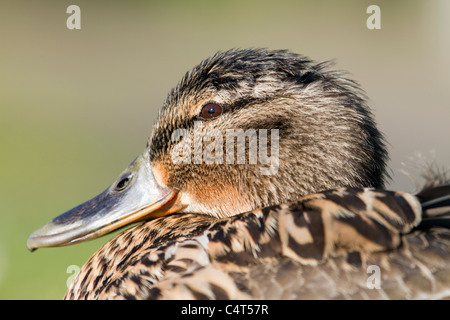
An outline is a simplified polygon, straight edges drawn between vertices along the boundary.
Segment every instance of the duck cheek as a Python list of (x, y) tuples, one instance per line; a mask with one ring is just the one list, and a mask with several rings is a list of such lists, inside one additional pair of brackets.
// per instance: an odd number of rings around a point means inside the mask
[(165, 166), (162, 164), (158, 162), (151, 164), (153, 174), (155, 179), (159, 185), (163, 186), (167, 186), (168, 184), (169, 177), (169, 173)]
[(180, 201), (186, 208), (181, 212), (192, 213), (198, 213), (210, 215), (219, 218), (227, 217), (235, 215), (239, 213), (250, 211), (254, 209), (250, 201), (249, 202), (250, 197), (245, 197), (245, 195), (239, 193), (234, 186), (228, 185), (223, 185), (220, 187), (208, 185), (187, 184), (184, 189), (180, 191)]

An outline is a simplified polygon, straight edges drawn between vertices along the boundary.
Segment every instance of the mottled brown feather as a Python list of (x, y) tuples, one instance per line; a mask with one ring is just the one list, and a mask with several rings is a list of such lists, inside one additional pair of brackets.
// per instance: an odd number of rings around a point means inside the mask
[[(450, 258), (450, 230), (437, 228), (425, 231), (413, 229), (421, 222), (421, 205), (417, 199), (408, 194), (371, 190), (339, 189), (305, 197), (299, 201), (218, 220), (206, 216), (187, 214), (177, 214), (157, 219), (135, 227), (118, 236), (103, 247), (85, 265), (67, 293), (67, 299), (106, 299), (126, 298), (151, 299), (194, 299), (198, 298), (217, 299), (305, 299), (390, 298), (394, 299), (417, 298), (444, 298), (450, 295), (450, 266), (447, 262)], [(370, 275), (367, 271), (370, 265), (379, 266), (381, 274), (381, 289), (371, 289), (366, 285)], [(387, 204), (408, 204), (391, 211)], [(337, 197), (341, 199), (339, 203), (331, 201)], [(361, 210), (354, 210), (354, 203)], [(107, 283), (96, 279), (108, 279)]]

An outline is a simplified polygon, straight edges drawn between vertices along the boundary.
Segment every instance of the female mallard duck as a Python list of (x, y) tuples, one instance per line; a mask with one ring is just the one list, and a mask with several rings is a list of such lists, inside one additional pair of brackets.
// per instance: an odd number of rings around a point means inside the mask
[(449, 211), (450, 185), (428, 188), (415, 196), (407, 193), (381, 191), (386, 177), (386, 148), (359, 86), (341, 73), (327, 70), (327, 64), (317, 64), (302, 56), (283, 51), (248, 49), (223, 52), (205, 60), (186, 74), (165, 101), (144, 153), (134, 160), (112, 185), (100, 195), (54, 219), (30, 235), (27, 244), (30, 251), (40, 247), (63, 246), (98, 237), (130, 223), (149, 220), (120, 234), (98, 251), (83, 267), (66, 294), (67, 299), (137, 298), (142, 299), (198, 299), (401, 298), (440, 298), (450, 296), (450, 230), (442, 226)]

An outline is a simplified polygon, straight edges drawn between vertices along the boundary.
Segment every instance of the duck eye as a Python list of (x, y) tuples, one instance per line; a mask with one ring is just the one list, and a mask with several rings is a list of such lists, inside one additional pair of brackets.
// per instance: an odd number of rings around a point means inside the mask
[(217, 117), (222, 114), (223, 109), (222, 108), (220, 105), (213, 103), (209, 103), (205, 105), (204, 105), (201, 112), (200, 117), (204, 119), (212, 119)]

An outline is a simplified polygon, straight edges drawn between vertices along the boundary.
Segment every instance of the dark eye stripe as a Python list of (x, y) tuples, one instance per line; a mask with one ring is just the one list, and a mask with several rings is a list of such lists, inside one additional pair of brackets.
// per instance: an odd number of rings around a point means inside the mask
[(201, 111), (200, 117), (204, 119), (212, 119), (217, 117), (221, 115), (223, 111), (222, 107), (220, 105), (213, 103), (209, 103), (205, 105), (204, 105)]

